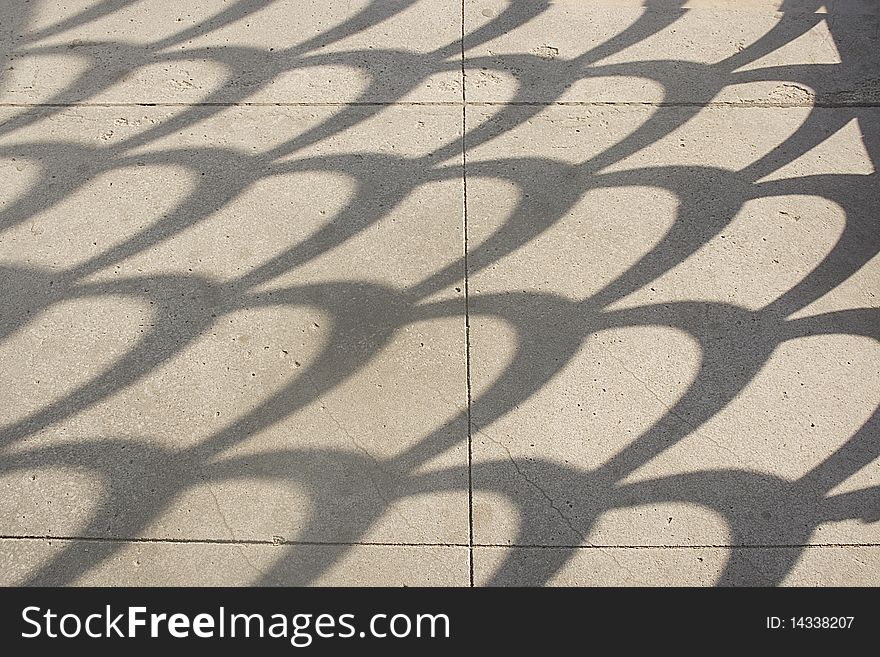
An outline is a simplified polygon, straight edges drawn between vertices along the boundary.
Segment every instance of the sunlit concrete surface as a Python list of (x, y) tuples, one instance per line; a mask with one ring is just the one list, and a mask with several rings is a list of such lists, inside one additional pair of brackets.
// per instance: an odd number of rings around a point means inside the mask
[(0, 576), (2, 584), (181, 585), (880, 585), (880, 178), (880, 4), (867, 0), (536, 0), (212, 1), (11, 0), (0, 7)]

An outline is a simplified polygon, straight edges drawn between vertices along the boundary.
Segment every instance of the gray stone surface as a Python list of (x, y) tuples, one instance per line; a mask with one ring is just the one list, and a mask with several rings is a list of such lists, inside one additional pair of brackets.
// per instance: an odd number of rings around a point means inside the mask
[[(647, 545), (801, 544), (808, 541), (877, 543), (880, 525), (859, 515), (822, 521), (816, 468), (851, 491), (876, 483), (875, 445), (868, 439), (848, 447), (854, 466), (833, 472), (824, 462), (862, 428), (873, 437), (878, 427), (872, 417), (880, 391), (880, 354), (870, 338), (851, 334), (835, 315), (843, 309), (876, 305), (877, 257), (811, 304), (789, 293), (823, 261), (847, 227), (860, 237), (850, 254), (867, 256), (880, 195), (872, 164), (857, 130), (840, 130), (799, 159), (754, 183), (750, 167), (813, 114), (814, 127), (823, 136), (836, 119), (836, 109), (708, 108), (687, 122), (688, 108), (666, 108), (660, 120), (655, 109), (547, 107), (535, 116), (531, 107), (510, 113), (506, 124), (485, 110), (468, 111), (475, 143), (468, 156), (468, 180), (475, 489), (488, 491), (476, 496), (475, 541), (481, 543)], [(814, 195), (798, 181), (830, 172), (853, 177), (860, 189), (841, 205)], [(603, 161), (610, 149), (643, 129), (643, 149), (617, 161)], [(841, 335), (811, 337), (789, 327), (817, 322)], [(870, 125), (880, 120), (877, 109), (861, 109), (855, 114)], [(513, 183), (526, 180), (534, 191), (528, 198)], [(484, 132), (497, 136), (480, 144)]]
[(202, 0), (196, 2), (122, 3), (116, 11), (87, 13), (98, 3), (88, 0), (66, 3), (62, 10), (55, 3), (14, 1), (5, 3), (3, 49), (11, 52), (0, 83), (0, 101), (19, 103), (256, 103), (324, 103), (459, 100), (461, 92), (459, 51), (448, 46), (460, 36), (460, 0), (429, 0), (394, 4), (362, 0), (302, 3), (297, 0), (223, 4)]
[[(722, 580), (727, 586), (752, 585), (764, 578), (767, 564), (786, 562), (788, 571), (781, 584), (787, 586), (880, 586), (880, 548), (872, 547), (812, 547), (804, 550), (783, 548), (749, 548), (736, 551), (712, 547), (631, 549), (614, 547), (580, 549), (566, 556), (569, 560), (559, 569), (559, 550), (527, 548), (478, 548), (475, 552), (475, 577), (477, 585), (508, 586), (534, 586), (546, 584), (562, 586), (708, 586)], [(737, 571), (726, 573), (732, 556), (736, 558)], [(548, 583), (544, 578), (547, 573), (554, 573)]]
[(67, 551), (81, 556), (85, 567), (76, 574), (75, 584), (85, 586), (245, 586), (255, 584), (270, 586), (466, 586), (468, 582), (467, 547), (449, 547), (386, 545), (324, 546), (188, 544), (172, 543), (125, 543), (120, 545), (99, 541), (89, 542), (51, 539), (0, 541), (3, 569), (1, 581), (5, 586), (23, 581), (48, 585), (69, 582), (66, 578), (39, 570), (41, 566)]
[(880, 66), (877, 3), (866, 0), (618, 0), (535, 2), (432, 0), (325, 2), (68, 3), (16, 0), (0, 7), (0, 575), (2, 584), (631, 585), (878, 585), (880, 538), (879, 180)]
[[(876, 104), (880, 98), (880, 52), (875, 46), (880, 20), (876, 3), (842, 3), (839, 9), (833, 5), (833, 33), (828, 16), (809, 11), (831, 4), (819, 2), (719, 2), (689, 3), (699, 9), (675, 8), (682, 2), (551, 2), (542, 12), (536, 3), (509, 4), (501, 0), (467, 0), (467, 32), (475, 34), (501, 20), (510, 28), (466, 41), (467, 99), (476, 102), (579, 102), (764, 105), (843, 104)], [(842, 60), (841, 48), (858, 55)], [(782, 6), (791, 9), (782, 13), (768, 10)]]
[[(460, 167), (437, 165), (426, 155), (459, 137), (460, 111), (435, 108), (392, 108), (375, 117), (362, 108), (362, 126), (280, 161), (267, 154), (335, 113), (331, 108), (231, 108), (199, 124), (199, 133), (169, 135), (128, 157), (126, 144), (146, 130), (175, 121), (171, 109), (70, 108), (8, 138), (7, 152), (23, 152), (45, 132), (67, 144), (31, 160), (8, 157), (7, 167), (26, 175), (47, 165), (60, 171), (52, 184), (77, 188), (51, 199), (52, 185), (41, 185), (7, 201), (45, 206), (2, 237), (9, 283), (4, 297), (35, 314), (25, 330), (14, 331), (0, 346), (11, 375), (3, 389), (5, 429), (12, 436), (39, 430), (22, 452), (10, 445), (3, 524), (7, 534), (113, 537), (129, 536), (246, 539), (295, 538), (308, 541), (464, 542), (468, 535), (466, 462), (464, 316), (462, 286), (436, 285), (430, 302), (414, 291), (462, 256)], [(401, 497), (413, 467), (408, 454), (433, 431), (448, 447), (426, 468), (458, 470), (456, 491)], [(223, 169), (219, 148), (234, 149), (236, 165)], [(396, 180), (369, 180), (384, 168), (401, 170)], [(419, 304), (444, 310), (428, 321), (419, 318)], [(75, 164), (82, 150), (92, 151), (90, 172)], [(161, 237), (150, 231), (159, 222), (168, 227)], [(175, 150), (188, 154), (172, 165)], [(228, 203), (216, 199), (233, 191)]]

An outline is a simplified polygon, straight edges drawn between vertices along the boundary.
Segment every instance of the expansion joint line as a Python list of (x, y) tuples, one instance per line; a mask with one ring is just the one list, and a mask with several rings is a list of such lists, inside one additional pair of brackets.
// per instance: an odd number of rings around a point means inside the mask
[(465, 348), (467, 411), (467, 449), (468, 471), (468, 561), (469, 586), (474, 587), (474, 536), (473, 513), (473, 440), (471, 366), (471, 351), (469, 299), (468, 225), (467, 172), (467, 108), (465, 58), (465, 0), (461, 2), (461, 33), (460, 37), (462, 122), (461, 127), (463, 214), (463, 266), (465, 318)]

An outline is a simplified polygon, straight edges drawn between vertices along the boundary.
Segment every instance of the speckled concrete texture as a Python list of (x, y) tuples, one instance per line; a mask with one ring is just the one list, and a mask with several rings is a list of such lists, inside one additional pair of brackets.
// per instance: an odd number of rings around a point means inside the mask
[(0, 7), (0, 578), (5, 585), (880, 585), (880, 224), (880, 65), (878, 4), (867, 0), (557, 0), (414, 0), (166, 2), (13, 0)]

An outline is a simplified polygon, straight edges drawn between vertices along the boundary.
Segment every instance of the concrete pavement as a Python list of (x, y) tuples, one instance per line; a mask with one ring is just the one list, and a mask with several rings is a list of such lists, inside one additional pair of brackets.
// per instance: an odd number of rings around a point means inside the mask
[(880, 6), (868, 0), (637, 1), (365, 0), (308, 3), (262, 0), (187, 3), (84, 0), (65, 4), (17, 1), (0, 8), (0, 364), (0, 579), (4, 584), (265, 585), (880, 585), (880, 352), (878, 227), (880, 134)]

